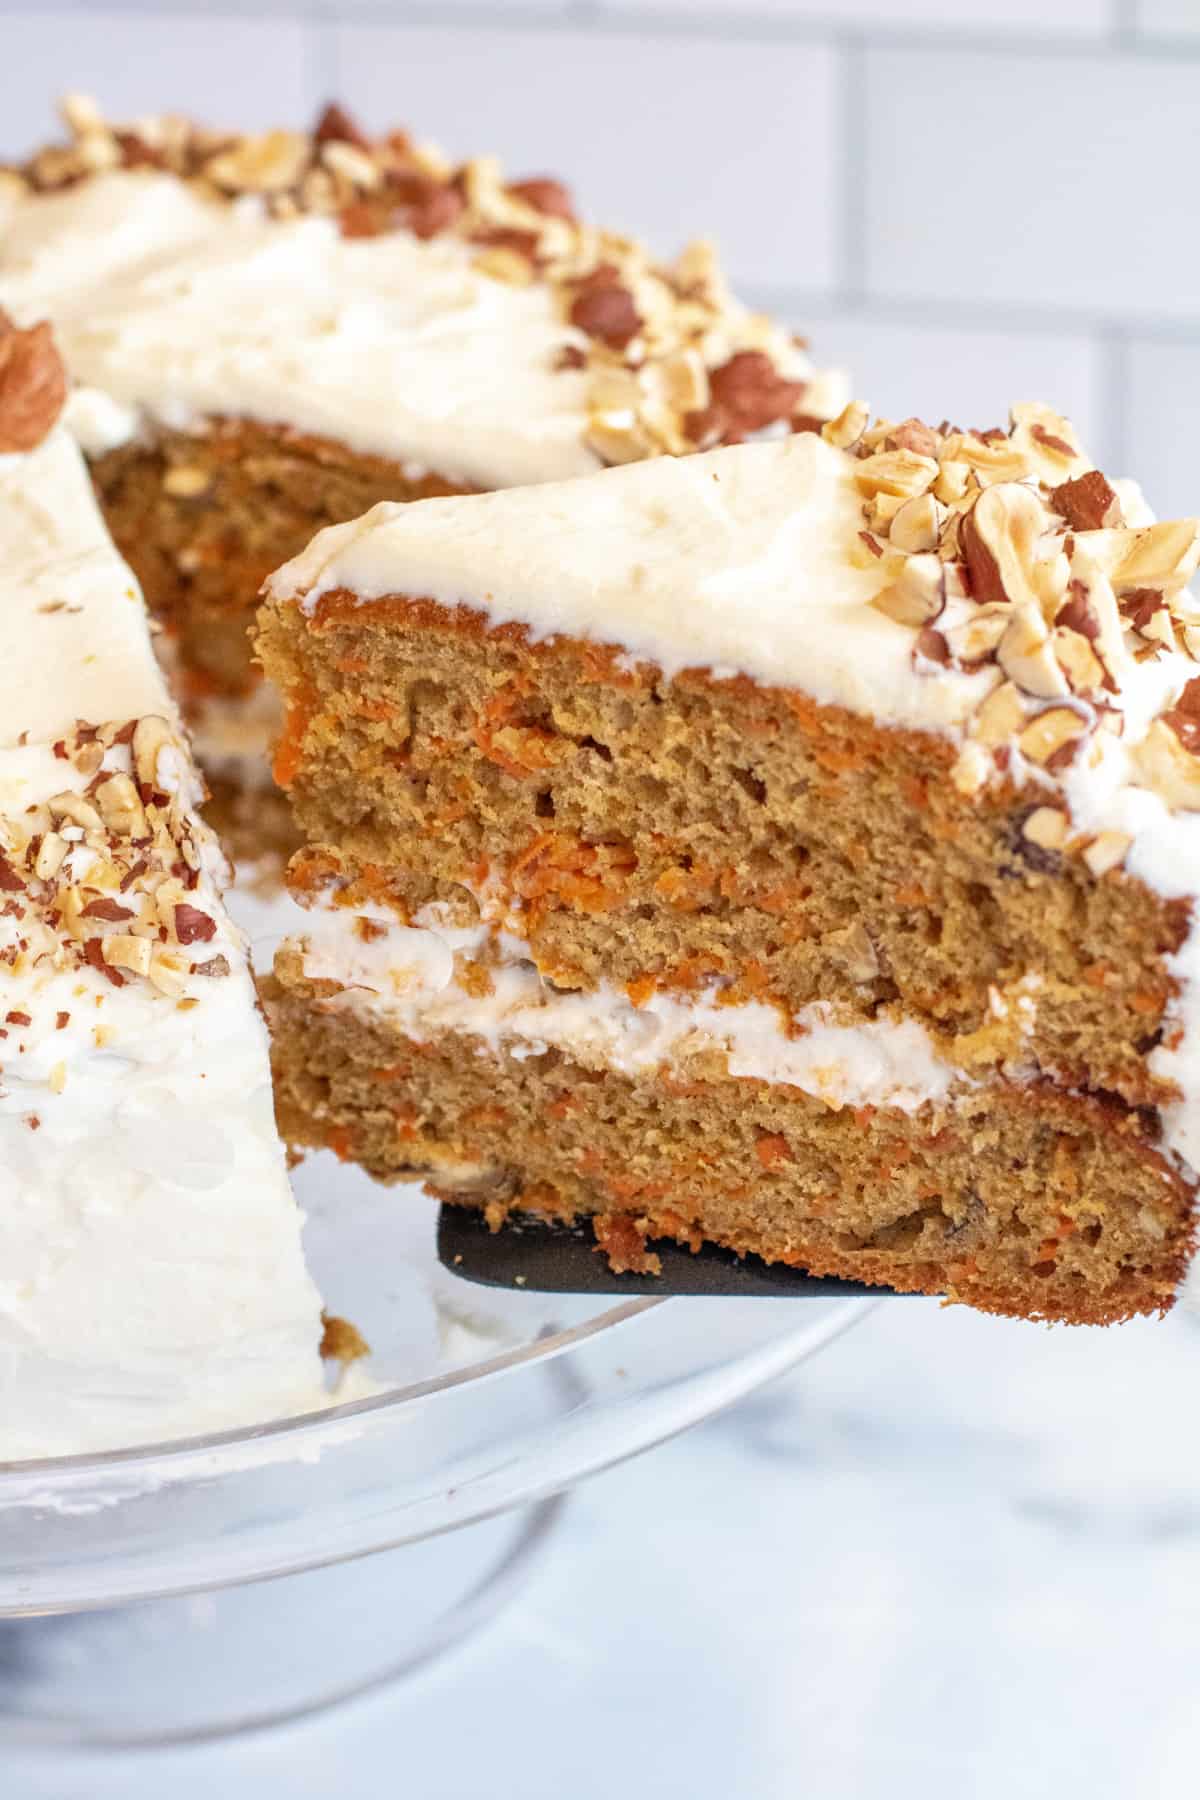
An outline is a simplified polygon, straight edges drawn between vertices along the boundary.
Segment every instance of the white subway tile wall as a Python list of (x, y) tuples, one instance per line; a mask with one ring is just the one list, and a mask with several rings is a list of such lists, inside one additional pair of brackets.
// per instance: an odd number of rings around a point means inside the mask
[(1156, 507), (1200, 511), (1200, 467), (1188, 428), (1200, 402), (1200, 243), (1190, 191), (1200, 149), (1200, 0), (863, 0), (215, 0), (123, 0), (98, 11), (85, 0), (45, 8), (0, 0), (0, 151), (20, 152), (52, 131), (52, 97), (65, 87), (93, 91), (114, 114), (170, 106), (229, 124), (298, 122), (335, 94), (373, 126), (401, 122), (463, 154), (494, 149), (516, 173), (554, 172), (570, 180), (588, 213), (645, 235), (665, 253), (700, 231), (717, 237), (739, 288), (810, 334), (817, 359), (849, 367), (858, 390), (880, 409), (985, 424), (1001, 419), (1010, 399), (1040, 396), (1074, 415), (1109, 468), (1138, 472)]
[(836, 197), (829, 175), (839, 128), (838, 58), (834, 47), (802, 41), (775, 42), (766, 58), (757, 42), (575, 30), (411, 29), (352, 25), (338, 28), (335, 41), (340, 89), (372, 127), (395, 121), (398, 106), (419, 134), (438, 136), (449, 145), (493, 149), (509, 167), (527, 174), (558, 171), (568, 175), (584, 211), (675, 250), (690, 237), (715, 229), (730, 262), (743, 281), (826, 292), (837, 280)]
[(69, 9), (0, 9), (0, 156), (25, 153), (55, 129), (54, 100), (65, 89), (94, 93), (113, 116), (124, 118), (170, 105), (193, 107), (234, 126), (251, 126), (268, 112), (274, 122), (290, 124), (304, 120), (311, 108), (313, 53), (311, 27), (287, 15), (219, 14), (198, 5), (193, 12), (177, 6), (134, 12), (100, 10), (84, 5)]

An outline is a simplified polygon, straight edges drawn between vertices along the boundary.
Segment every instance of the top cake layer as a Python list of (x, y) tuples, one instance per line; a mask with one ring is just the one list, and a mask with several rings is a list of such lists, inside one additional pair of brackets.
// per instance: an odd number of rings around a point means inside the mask
[[(1040, 405), (1018, 406), (1009, 433), (932, 432), (914, 421), (866, 428), (866, 409), (855, 403), (820, 433), (641, 465), (540, 490), (431, 500), (413, 507), (382, 503), (359, 520), (325, 529), (268, 583), (270, 599), (313, 611), (331, 590), (346, 589), (361, 604), (399, 594), (477, 609), (490, 627), (520, 623), (534, 639), (563, 635), (616, 646), (672, 675), (688, 667), (790, 688), (885, 723), (963, 734), (989, 748), (1011, 738), (1022, 758), (1053, 774), (1075, 759), (1057, 754), (1124, 713), (1141, 736), (1197, 672), (1191, 647), (1200, 645), (1200, 610), (1185, 586), (1200, 559), (1200, 520), (1156, 523), (1131, 483), (1114, 489), (1081, 449), (1068, 423)], [(974, 751), (960, 771), (965, 783), (984, 776)]]
[(634, 241), (578, 224), (565, 189), (549, 179), (506, 184), (493, 160), (459, 166), (397, 134), (370, 144), (342, 113), (329, 108), (313, 136), (283, 132), (239, 140), (162, 118), (110, 129), (85, 102), (68, 106), (76, 141), (0, 178), (0, 301), (23, 323), (52, 318), (74, 379), (97, 392), (76, 395), (71, 421), (89, 451), (109, 450), (147, 426), (192, 430), (211, 417), (244, 417), (330, 439), (466, 486), (496, 487), (568, 477), (614, 462), (737, 440), (751, 432), (838, 410), (840, 379), (817, 376), (797, 341), (730, 298), (709, 248), (695, 245), (672, 268), (658, 267)]

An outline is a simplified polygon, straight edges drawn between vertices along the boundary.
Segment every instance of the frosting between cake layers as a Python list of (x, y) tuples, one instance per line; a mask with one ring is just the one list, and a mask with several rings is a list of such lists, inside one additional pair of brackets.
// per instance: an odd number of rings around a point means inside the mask
[(328, 527), (267, 583), (271, 597), (313, 609), (323, 594), (344, 586), (366, 603), (396, 592), (481, 609), (491, 624), (523, 623), (535, 638), (571, 636), (614, 645), (673, 674), (691, 666), (801, 689), (815, 699), (891, 722), (944, 731), (964, 722), (996, 677), (914, 671), (911, 631), (868, 604), (890, 577), (862, 540), (862, 504), (849, 458), (814, 433), (613, 469), (593, 479), (546, 488), (421, 502), (413, 507), (383, 502), (357, 521)]
[[(200, 787), (173, 720), (132, 576), (105, 541), (78, 449), (60, 427), (33, 454), (0, 458), (0, 592), (19, 650), (0, 666), (0, 1446), (0, 1459), (75, 1453), (230, 1427), (326, 1404), (318, 1351), (320, 1300), (302, 1262), (300, 1223), (274, 1122), (266, 1039), (241, 938), (221, 905), (224, 859), (193, 811)], [(165, 930), (140, 938), (143, 958), (169, 956), (175, 978), (158, 982), (85, 955), (93, 894), (107, 907), (105, 932), (132, 932), (138, 910), (153, 901), (138, 874), (158, 852), (145, 826), (101, 831), (92, 785), (120, 776), (133, 794), (131, 743), (72, 728), (85, 719), (160, 719), (152, 779), (158, 813), (180, 819), (175, 886), (188, 910), (176, 944)], [(110, 855), (129, 865), (127, 883), (117, 887)], [(73, 822), (72, 795), (96, 828)], [(55, 854), (35, 872), (52, 839)]]
[(913, 1020), (876, 1019), (850, 1025), (837, 1023), (830, 1007), (819, 1003), (799, 1010), (790, 1032), (777, 1008), (756, 1001), (722, 1005), (714, 993), (683, 1000), (658, 992), (639, 1008), (608, 982), (587, 993), (556, 990), (539, 976), (525, 944), (505, 934), (498, 939), (504, 960), (489, 966), (491, 993), (470, 992), (456, 977), (455, 956), (475, 954), (490, 936), (489, 927), (403, 927), (372, 914), (366, 939), (349, 909), (329, 908), (310, 915), (309, 933), (296, 944), (308, 979), (335, 982), (340, 990), (324, 1003), (385, 1020), (419, 1042), (446, 1031), (478, 1041), (481, 1053), (505, 1051), (519, 1060), (555, 1047), (587, 1067), (633, 1076), (717, 1055), (731, 1076), (797, 1087), (835, 1109), (847, 1106), (890, 1106), (909, 1113), (944, 1098), (960, 1075), (939, 1055), (929, 1035)]
[[(331, 438), (359, 452), (386, 456), (467, 486), (491, 487), (548, 481), (600, 468), (600, 459), (582, 440), (588, 417), (586, 374), (554, 366), (564, 346), (586, 342), (562, 317), (545, 284), (509, 285), (472, 269), (472, 246), (448, 238), (424, 241), (401, 229), (351, 240), (330, 217), (270, 218), (253, 197), (228, 204), (204, 198), (170, 175), (118, 169), (54, 193), (0, 197), (0, 303), (22, 324), (49, 316), (72, 377), (97, 392), (76, 396), (69, 418), (89, 453), (111, 449), (148, 425), (191, 431), (213, 416), (245, 417)], [(794, 375), (811, 372), (802, 351), (792, 351)]]

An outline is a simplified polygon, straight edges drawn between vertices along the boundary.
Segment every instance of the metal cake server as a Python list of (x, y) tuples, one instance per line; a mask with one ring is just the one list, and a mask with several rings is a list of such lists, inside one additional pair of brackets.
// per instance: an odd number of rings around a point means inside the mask
[(707, 1245), (696, 1253), (666, 1241), (653, 1244), (663, 1267), (660, 1275), (615, 1274), (587, 1228), (526, 1221), (509, 1222), (493, 1234), (480, 1211), (467, 1206), (440, 1206), (436, 1249), (440, 1261), (450, 1272), (479, 1285), (544, 1293), (630, 1297), (647, 1294), (662, 1298), (682, 1296), (825, 1298), (840, 1296), (891, 1296), (895, 1291), (840, 1278), (816, 1276)]

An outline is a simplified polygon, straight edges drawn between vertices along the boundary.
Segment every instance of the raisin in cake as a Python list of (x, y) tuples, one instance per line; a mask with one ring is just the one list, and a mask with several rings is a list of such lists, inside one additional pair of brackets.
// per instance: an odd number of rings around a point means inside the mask
[(266, 1036), (242, 946), (222, 907), (223, 858), (196, 810), (202, 788), (154, 656), (138, 585), (108, 540), (78, 448), (57, 419), (66, 382), (46, 326), (18, 332), (0, 316), (0, 590), (10, 647), (0, 666), (0, 1460), (115, 1447), (244, 1424), (322, 1404), (319, 1300), (302, 1261), (300, 1226), (273, 1117)]
[(253, 137), (206, 130), (169, 116), (110, 127), (88, 101), (66, 103), (73, 140), (0, 175), (0, 302), (23, 324), (50, 317), (76, 383), (70, 420), (88, 454), (106, 519), (169, 636), (205, 766), (231, 804), (248, 783), (258, 796), (244, 811), (260, 839), (271, 809), (265, 750), (272, 723), (246, 639), (260, 581), (327, 522), (355, 517), (376, 502), (561, 479), (636, 458), (687, 451), (832, 414), (842, 403), (840, 378), (817, 377), (799, 341), (730, 297), (709, 246), (693, 245), (673, 266), (659, 266), (633, 240), (580, 223), (565, 187), (550, 178), (508, 182), (490, 157), (457, 165), (398, 131), (370, 141), (339, 108), (327, 108), (312, 134), (276, 131)]
[(519, 1211), (590, 1220), (618, 1266), (652, 1266), (654, 1238), (715, 1242), (794, 1265), (1038, 1318), (1104, 1322), (1169, 1306), (1187, 1266), (1200, 1146), (1200, 721), (1199, 610), (1185, 587), (1200, 557), (1198, 521), (1154, 523), (1133, 486), (1106, 481), (1064, 420), (1040, 405), (1016, 407), (1007, 432), (875, 424), (854, 404), (821, 432), (623, 468), (533, 490), (380, 507), (324, 533), (270, 581), (257, 643), (288, 710), (277, 766), (309, 842), (292, 863), (293, 889), (313, 908), (311, 930), (281, 950), (271, 991), (280, 1115), (295, 1141), (330, 1145), (386, 1180), (420, 1169), (436, 1194), (484, 1207), (494, 1224)]

